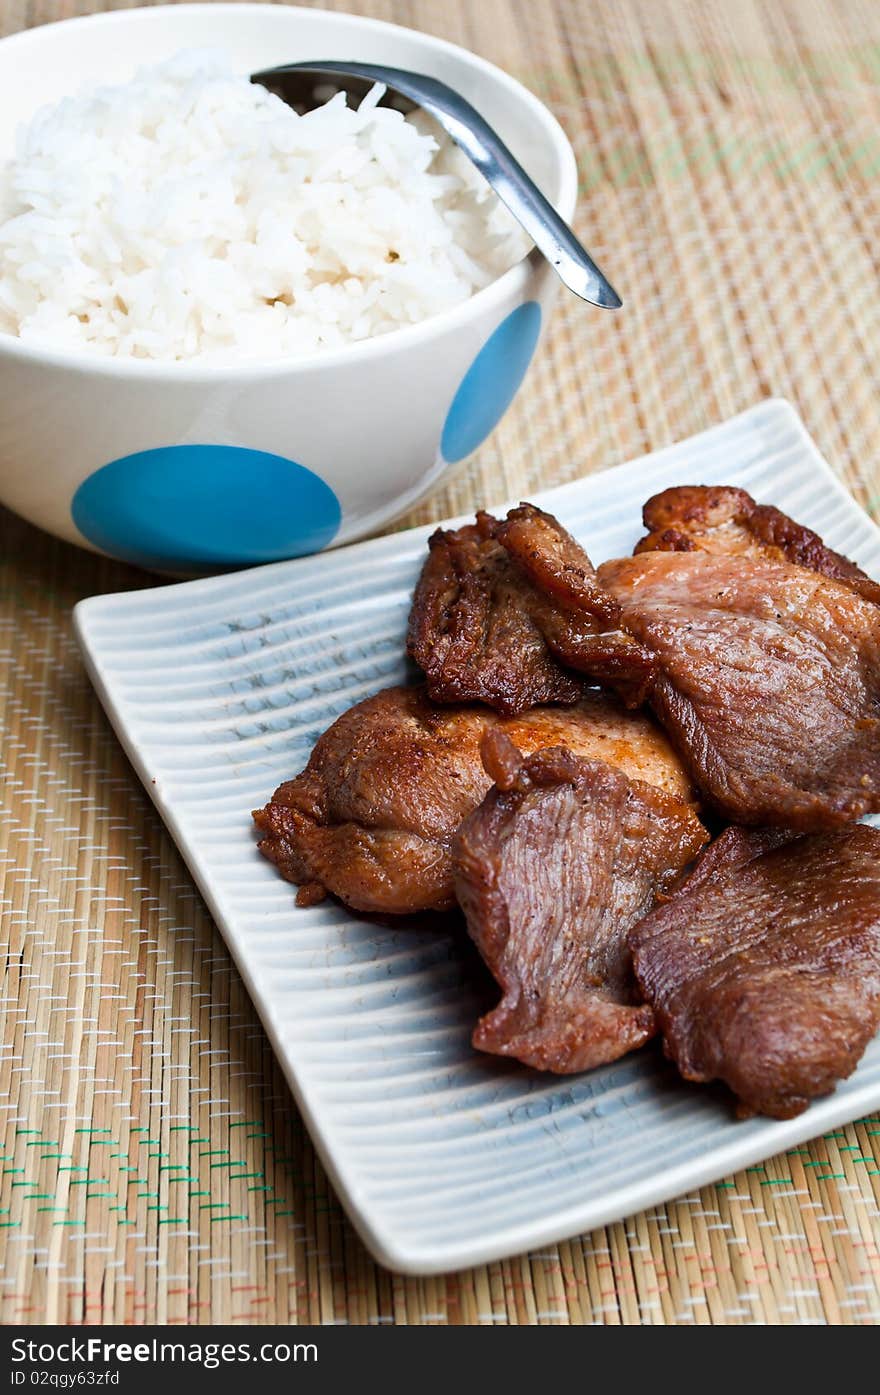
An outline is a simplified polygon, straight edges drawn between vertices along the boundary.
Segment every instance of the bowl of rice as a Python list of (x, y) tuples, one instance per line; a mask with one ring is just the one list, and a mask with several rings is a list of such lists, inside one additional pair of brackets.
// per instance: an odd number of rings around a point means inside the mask
[(315, 552), (373, 533), (410, 507), (482, 443), (507, 409), (526, 371), (559, 283), (481, 177), (429, 117), (379, 105), (379, 88), (355, 104), (339, 91), (303, 114), (248, 80), (249, 73), (282, 63), (330, 57), (390, 64), (434, 75), (462, 92), (488, 118), (566, 220), (574, 214), (577, 180), (572, 148), (549, 110), (510, 76), (461, 48), (397, 26), (347, 15), (271, 5), (211, 3), (119, 11), (50, 25), (0, 40), (0, 501), (63, 539), (151, 569), (182, 575), (237, 568)]

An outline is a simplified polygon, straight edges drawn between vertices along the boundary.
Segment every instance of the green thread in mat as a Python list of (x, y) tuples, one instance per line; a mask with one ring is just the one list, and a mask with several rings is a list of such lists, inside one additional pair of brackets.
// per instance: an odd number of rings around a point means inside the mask
[[(85, 1187), (85, 1201), (91, 1206), (106, 1204), (107, 1215), (117, 1225), (131, 1225), (136, 1223), (125, 1215), (126, 1206), (112, 1190), (93, 1191), (94, 1186), (108, 1188), (108, 1177), (92, 1177), (86, 1164), (57, 1162), (56, 1177), (66, 1176), (68, 1188)], [(197, 1184), (187, 1195), (190, 1204), (211, 1193), (198, 1186), (199, 1177), (191, 1174), (185, 1162), (160, 1163), (158, 1173), (168, 1183)], [(262, 1170), (247, 1169), (247, 1159), (228, 1159), (228, 1150), (209, 1150), (209, 1157), (221, 1152), (227, 1154), (223, 1161), (209, 1166), (224, 1168), (231, 1179), (252, 1180), (263, 1176)], [(158, 1190), (138, 1194), (148, 1202), (147, 1212), (155, 1214), (159, 1225), (187, 1225), (188, 1217), (170, 1217), (164, 1214), (169, 1208)], [(68, 1207), (58, 1203), (39, 1206), (35, 1214), (65, 1217), (50, 1224), (79, 1230), (86, 1224), (82, 1217), (63, 1216)], [(248, 1220), (246, 1213), (231, 1213), (229, 1201), (199, 1204), (199, 1209), (209, 1209), (211, 1221), (221, 1219), (233, 1224), (244, 1223)], [(264, 1182), (249, 1186), (248, 1191), (263, 1198), (263, 1206), (284, 1206), (284, 1198), (269, 1195), (273, 1188)], [(143, 1178), (127, 1176), (138, 1169), (121, 1161), (117, 1169), (121, 1186), (143, 1184)], [(10, 1185), (31, 1188), (35, 1183), (24, 1176), (26, 1168), (13, 1169), (18, 1179)], [(52, 1192), (28, 1193), (26, 1200), (56, 1201)], [(93, 1146), (99, 1126), (90, 1129), (80, 1128), (79, 1133)], [(288, 1217), (295, 1212), (290, 1206), (275, 1212), (278, 1217)], [(128, 1158), (128, 1150), (109, 1155), (112, 1160)], [(174, 1134), (190, 1133), (190, 1128), (173, 1128)], [(253, 1128), (255, 1121), (241, 1120), (242, 1127)], [(19, 1220), (9, 1220), (4, 1226), (11, 1228), (20, 1224)], [(35, 1160), (41, 1165), (48, 1160), (45, 1154)], [(149, 1142), (153, 1140), (132, 1138), (133, 1142)], [(264, 1130), (259, 1131), (264, 1138), (272, 1137)], [(148, 1153), (148, 1159), (159, 1155)]]

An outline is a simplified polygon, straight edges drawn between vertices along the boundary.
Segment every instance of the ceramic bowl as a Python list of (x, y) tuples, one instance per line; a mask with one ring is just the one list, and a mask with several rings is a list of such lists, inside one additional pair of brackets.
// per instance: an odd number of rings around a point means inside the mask
[[(307, 554), (373, 533), (414, 504), (487, 437), (507, 409), (525, 374), (558, 284), (550, 267), (534, 252), (470, 300), (414, 326), (305, 358), (215, 366), (114, 359), (42, 348), (0, 333), (0, 497), (12, 510), (64, 539), (151, 568), (182, 574), (228, 569)], [(332, 57), (388, 63), (432, 74), (456, 87), (486, 115), (567, 220), (573, 215), (577, 182), (573, 152), (557, 121), (535, 97), (505, 73), (461, 48), (397, 26), (337, 13), (269, 5), (212, 3), (125, 10), (53, 24), (0, 40), (0, 160), (12, 150), (16, 126), (46, 102), (99, 82), (124, 81), (142, 64), (159, 62), (186, 48), (224, 47), (244, 74), (287, 61)]]

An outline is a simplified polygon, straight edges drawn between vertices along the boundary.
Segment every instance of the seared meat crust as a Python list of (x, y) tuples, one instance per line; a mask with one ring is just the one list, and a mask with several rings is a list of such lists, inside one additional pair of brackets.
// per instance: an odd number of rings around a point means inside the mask
[(773, 506), (759, 505), (744, 489), (728, 486), (680, 486), (667, 489), (649, 499), (643, 510), (643, 521), (649, 532), (635, 548), (636, 554), (646, 551), (707, 551), (729, 556), (762, 557), (780, 562), (787, 561), (846, 583), (868, 600), (880, 603), (880, 586), (847, 558), (827, 548), (820, 537)]
[(746, 553), (720, 547), (722, 523), (713, 538), (713, 550), (650, 551), (604, 564), (597, 575), (621, 604), (623, 624), (656, 655), (660, 665), (650, 702), (708, 803), (726, 818), (740, 823), (780, 825), (807, 831), (836, 826), (880, 809), (880, 609), (865, 595), (875, 583), (844, 580), (792, 562), (761, 547)]
[(502, 728), (488, 729), (483, 744), (484, 762), (496, 785), (463, 823), (453, 844), (456, 892), (473, 939), (503, 991), (501, 1004), (478, 1024), (471, 1039), (477, 1049), (514, 1058), (539, 1069), (568, 1074), (613, 1060), (644, 1043), (655, 1031), (653, 1015), (636, 993), (625, 935), (708, 838), (691, 806), (604, 763), (582, 758), (563, 748), (544, 749), (524, 759)]
[(740, 1112), (791, 1118), (851, 1074), (880, 1022), (880, 831), (860, 824), (834, 832), (797, 837), (769, 849), (767, 833), (730, 828), (702, 855), (678, 892), (634, 927), (629, 936), (636, 978), (645, 997), (655, 1010), (666, 1050), (688, 1081), (724, 1080), (740, 1099)]
[(495, 528), (496, 536), (534, 590), (533, 614), (550, 650), (560, 661), (615, 691), (630, 708), (642, 705), (653, 683), (657, 667), (655, 657), (621, 626), (621, 605), (598, 583), (596, 571), (583, 549), (553, 516), (529, 504), (522, 504)]
[(530, 505), (523, 505), (502, 522), (481, 511), (474, 524), (455, 530), (438, 530), (429, 541), (429, 554), (417, 585), (409, 625), (407, 651), (426, 674), (428, 695), (436, 702), (484, 702), (507, 716), (540, 704), (573, 703), (587, 690), (586, 676), (615, 689), (629, 706), (638, 706), (649, 688), (655, 665), (654, 658), (619, 627), (619, 606), (596, 584), (595, 571), (585, 553), (555, 519)]
[(588, 686), (584, 679), (568, 672), (552, 657), (533, 611), (535, 598), (495, 535), (497, 520), (482, 511), (474, 524), (455, 530), (439, 530), (429, 539), (429, 554), (417, 585), (409, 622), (407, 651), (426, 674), (428, 697), (440, 703), (484, 702), (507, 716), (537, 705), (577, 702)]

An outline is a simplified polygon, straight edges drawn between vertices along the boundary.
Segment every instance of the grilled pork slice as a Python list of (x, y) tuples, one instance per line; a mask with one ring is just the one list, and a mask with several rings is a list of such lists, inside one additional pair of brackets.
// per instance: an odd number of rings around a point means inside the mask
[(880, 588), (853, 565), (776, 510), (758, 506), (741, 490), (685, 487), (666, 491), (645, 505), (645, 519), (651, 531), (634, 556), (600, 566), (597, 577), (621, 605), (621, 621), (656, 658), (659, 670), (649, 699), (708, 804), (727, 819), (744, 824), (769, 824), (809, 831), (837, 826), (880, 808), (880, 605)]
[(636, 553), (655, 550), (692, 551), (700, 550), (726, 555), (761, 557), (790, 562), (846, 583), (867, 599), (880, 603), (880, 586), (847, 558), (827, 548), (819, 535), (799, 524), (773, 506), (759, 505), (744, 489), (727, 486), (680, 486), (670, 488), (652, 497), (643, 508), (643, 521), (649, 532), (636, 547)]
[(629, 938), (638, 986), (655, 1011), (667, 1053), (688, 1081), (724, 1080), (740, 1099), (740, 1113), (792, 1118), (851, 1074), (880, 1023), (880, 831), (862, 824), (837, 831), (796, 837), (730, 828), (707, 849), (677, 892), (634, 927)]
[(534, 588), (537, 622), (555, 658), (616, 692), (628, 707), (640, 707), (652, 687), (657, 665), (653, 655), (622, 626), (620, 605), (598, 581), (597, 573), (585, 551), (553, 516), (526, 502), (508, 513), (506, 519), (498, 524), (494, 533), (525, 580)]
[(598, 585), (590, 559), (555, 519), (530, 505), (523, 505), (502, 522), (481, 511), (473, 525), (435, 533), (415, 592), (408, 633), (408, 652), (426, 674), (428, 695), (436, 702), (483, 702), (508, 716), (541, 704), (577, 702), (593, 679), (617, 691), (628, 705), (638, 707), (650, 685), (656, 661), (620, 627), (618, 604)]
[(448, 908), (455, 902), (450, 847), (459, 822), (480, 802), (491, 783), (480, 758), (480, 744), (487, 728), (498, 726), (526, 753), (561, 743), (590, 758), (604, 760), (686, 802), (692, 797), (689, 781), (663, 733), (645, 715), (627, 712), (613, 697), (594, 691), (570, 708), (541, 707), (505, 720), (485, 706), (434, 706), (421, 688), (394, 687), (361, 702), (342, 715), (319, 739), (304, 772), (278, 789), (270, 802), (253, 816), (263, 837), (259, 847), (287, 879), (301, 886), (299, 904), (313, 902), (329, 890), (356, 910), (399, 913)]
[(647, 1041), (656, 1032), (653, 1011), (643, 1003), (633, 977), (626, 935), (708, 838), (692, 807), (680, 798), (601, 762), (558, 747), (523, 756), (503, 730), (495, 726), (484, 737), (483, 758), (495, 785), (464, 822), (453, 844), (456, 891), (472, 937), (503, 992), (501, 1003), (477, 1025), (472, 1040), (479, 1050), (515, 1058), (531, 1066), (563, 1074), (582, 1071), (617, 1058)]

